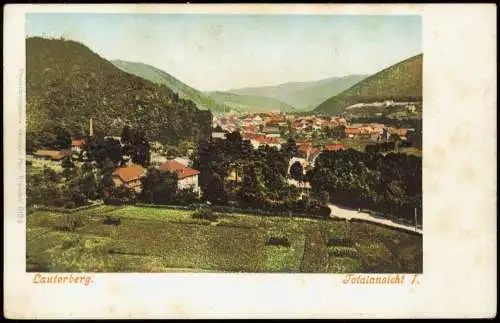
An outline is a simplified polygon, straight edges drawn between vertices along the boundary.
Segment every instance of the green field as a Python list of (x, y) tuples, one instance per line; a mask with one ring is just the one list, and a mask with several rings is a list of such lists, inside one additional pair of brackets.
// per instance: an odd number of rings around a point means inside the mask
[[(363, 223), (348, 223), (344, 221), (332, 221), (236, 214), (221, 214), (217, 221), (200, 220), (191, 218), (192, 211), (128, 206), (122, 207), (100, 206), (68, 215), (63, 213), (40, 211), (28, 215), (27, 234), (27, 271), (74, 272), (293, 272), (320, 273), (369, 272), (422, 272), (422, 237)], [(70, 216), (78, 220), (79, 224), (73, 232), (62, 229)], [(285, 238), (290, 245), (268, 245), (269, 238)], [(121, 220), (119, 225), (104, 224), (104, 219), (108, 215)], [(349, 245), (342, 245), (346, 240)]]

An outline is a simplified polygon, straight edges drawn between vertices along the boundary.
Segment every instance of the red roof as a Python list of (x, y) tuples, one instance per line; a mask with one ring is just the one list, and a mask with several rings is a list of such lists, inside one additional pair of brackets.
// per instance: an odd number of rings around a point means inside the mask
[(119, 168), (114, 171), (112, 175), (114, 176), (118, 176), (122, 181), (127, 182), (138, 179), (144, 175), (145, 169), (140, 165), (131, 165), (133, 166), (123, 167)]
[(243, 139), (246, 140), (256, 139), (257, 138), (262, 136), (260, 135), (255, 133), (249, 132), (244, 132), (242, 136)]
[(85, 144), (85, 140), (81, 139), (75, 139), (77, 140), (72, 140), (72, 144), (70, 145), (75, 146), (81, 146)]
[(340, 150), (345, 149), (344, 145), (340, 144), (330, 144), (332, 145), (327, 145), (325, 146), (325, 150), (330, 151), (336, 151)]
[(277, 144), (281, 143), (280, 138), (274, 137), (266, 137), (262, 135), (259, 135), (252, 139), (262, 144)]
[(350, 134), (354, 135), (361, 134), (361, 129), (357, 128), (346, 128), (345, 131), (345, 133), (349, 135)]
[(200, 172), (197, 170), (190, 168), (189, 168), (178, 162), (170, 160), (165, 163), (164, 163), (159, 166), (160, 169), (170, 171), (174, 171), (177, 175), (178, 179), (182, 179), (193, 176), (198, 175)]

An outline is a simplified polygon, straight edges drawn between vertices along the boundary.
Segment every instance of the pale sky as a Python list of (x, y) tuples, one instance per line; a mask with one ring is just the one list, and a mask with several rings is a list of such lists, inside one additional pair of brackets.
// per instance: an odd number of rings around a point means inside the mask
[(99, 55), (109, 60), (116, 59), (145, 63), (163, 70), (198, 90), (224, 90), (244, 87), (274, 85), (290, 82), (310, 81), (353, 74), (372, 74), (409, 57), (422, 53), (422, 34), (421, 17), (414, 15), (350, 15), (244, 14), (130, 14), (30, 13), (26, 16), (26, 36), (63, 37), (81, 42)]

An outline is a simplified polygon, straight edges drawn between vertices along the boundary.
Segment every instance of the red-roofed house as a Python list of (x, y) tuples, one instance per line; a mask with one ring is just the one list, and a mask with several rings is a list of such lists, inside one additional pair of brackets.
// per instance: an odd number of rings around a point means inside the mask
[(116, 169), (112, 174), (113, 181), (115, 184), (115, 186), (122, 186), (122, 185), (126, 187), (135, 190), (138, 194), (142, 188), (140, 179), (145, 175), (146, 169), (140, 165), (130, 165), (132, 166), (123, 167)]
[(62, 149), (64, 150), (38, 150), (33, 153), (34, 158), (56, 161), (60, 161), (66, 157), (71, 156), (71, 151), (66, 149)]
[(340, 144), (329, 144), (331, 145), (326, 145), (325, 148), (326, 151), (336, 151), (343, 150), (345, 149), (344, 145)]
[(251, 144), (253, 145), (254, 149), (258, 149), (260, 146), (265, 145), (272, 147), (276, 147), (277, 149), (281, 149), (281, 142), (280, 138), (272, 137), (268, 137), (261, 135), (259, 135), (254, 138), (251, 139)]
[(181, 190), (186, 189), (190, 189), (195, 192), (200, 193), (198, 182), (198, 176), (200, 173), (199, 171), (188, 167), (174, 160), (171, 160), (164, 163), (159, 166), (160, 170), (168, 171), (176, 173), (178, 180), (178, 189)]
[(361, 133), (361, 129), (357, 128), (346, 128), (345, 131), (346, 135), (350, 138), (353, 138), (359, 136)]
[(83, 139), (74, 139), (76, 140), (72, 140), (71, 146), (71, 150), (77, 153), (80, 153), (82, 149), (84, 144), (85, 144), (85, 140)]

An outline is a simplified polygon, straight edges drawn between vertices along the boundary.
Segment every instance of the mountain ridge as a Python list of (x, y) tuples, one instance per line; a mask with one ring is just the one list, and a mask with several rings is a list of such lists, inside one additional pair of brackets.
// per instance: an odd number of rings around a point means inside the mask
[(62, 127), (68, 130), (72, 136), (80, 136), (88, 132), (88, 119), (93, 118), (94, 132), (105, 132), (109, 135), (119, 135), (124, 125), (142, 129), (151, 140), (157, 140), (164, 143), (174, 143), (180, 140), (192, 140), (209, 135), (212, 116), (210, 112), (199, 110), (194, 102), (180, 98), (176, 93), (166, 86), (154, 83), (120, 70), (107, 60), (97, 54), (82, 43), (71, 40), (36, 37), (26, 37), (26, 131), (27, 140), (31, 146), (41, 146), (53, 137), (55, 128)]
[(313, 111), (316, 113), (324, 113), (333, 115), (343, 113), (348, 106), (353, 104), (387, 100), (404, 101), (422, 101), (422, 70), (423, 54), (418, 54), (390, 66), (366, 78), (340, 93), (329, 98), (316, 107)]
[(198, 108), (205, 110), (210, 110), (217, 113), (230, 112), (230, 107), (215, 101), (211, 97), (200, 91), (188, 85), (169, 73), (152, 65), (140, 62), (134, 62), (117, 59), (109, 61), (114, 65), (125, 72), (138, 76), (155, 83), (159, 84), (163, 84), (167, 86), (175, 92), (181, 97), (192, 101), (197, 104)]
[(315, 81), (293, 82), (288, 82), (276, 85), (268, 86), (249, 87), (230, 90), (226, 92), (248, 95), (255, 95), (272, 98), (286, 103), (294, 107), (298, 110), (311, 110), (330, 97), (339, 93), (367, 77), (369, 75), (356, 74), (339, 77), (332, 77), (320, 79)]

